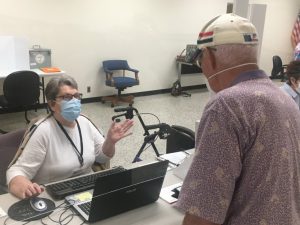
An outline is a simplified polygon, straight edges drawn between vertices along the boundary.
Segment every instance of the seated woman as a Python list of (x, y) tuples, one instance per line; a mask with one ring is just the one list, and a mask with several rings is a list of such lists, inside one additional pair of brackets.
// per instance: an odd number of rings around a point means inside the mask
[(287, 81), (281, 88), (283, 90), (289, 95), (291, 96), (300, 109), (300, 61), (292, 61), (287, 67), (287, 76), (288, 80)]
[(30, 137), (23, 151), (7, 171), (7, 183), (10, 192), (21, 199), (38, 195), (45, 190), (39, 185), (91, 172), (91, 168), (94, 162), (104, 163), (109, 161), (115, 155), (115, 145), (117, 141), (131, 134), (127, 131), (133, 126), (133, 120), (127, 120), (122, 123), (112, 123), (105, 138), (87, 117), (80, 114), (81, 110), (81, 95), (78, 91), (78, 87), (76, 82), (72, 77), (66, 76), (62, 76), (51, 79), (47, 85), (45, 93), (51, 113), (52, 114), (37, 122), (34, 128), (35, 131), (30, 133)]

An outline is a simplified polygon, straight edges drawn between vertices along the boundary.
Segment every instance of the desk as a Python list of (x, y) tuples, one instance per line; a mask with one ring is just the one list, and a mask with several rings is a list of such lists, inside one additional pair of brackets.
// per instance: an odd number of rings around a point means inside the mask
[[(202, 73), (202, 69), (193, 64), (189, 63), (186, 62), (179, 58), (176, 59), (177, 68), (177, 72), (178, 78), (176, 82), (179, 84), (180, 88), (179, 92), (180, 91), (181, 93), (181, 76), (185, 74), (196, 74)], [(185, 93), (185, 94), (190, 96), (190, 94)], [(180, 92), (179, 94), (181, 94)]]
[(184, 74), (189, 74), (202, 73), (202, 69), (195, 65), (190, 63), (188, 63), (184, 61), (176, 60), (177, 66), (178, 77), (178, 81), (181, 82), (181, 76)]
[[(150, 204), (118, 215), (104, 220), (99, 221), (92, 224), (111, 225), (115, 225), (119, 224), (126, 225), (151, 225), (155, 224), (168, 225), (178, 225), (182, 224), (184, 214), (175, 209), (175, 208), (161, 199), (157, 199), (159, 200), (154, 203)], [(0, 206), (6, 213), (10, 206), (19, 200), (13, 196), (9, 194), (5, 194), (0, 196)], [(168, 186), (180, 182), (181, 180), (175, 176), (174, 176), (172, 171), (168, 171), (166, 176), (164, 182), (163, 186)], [(75, 216), (68, 225), (76, 224), (77, 225), (82, 223), (82, 219), (77, 216)], [(61, 215), (62, 211), (56, 211), (51, 214), (51, 218), (57, 219)], [(6, 223), (7, 225), (14, 224), (24, 224), (24, 222), (18, 222), (8, 219)], [(53, 222), (46, 217), (42, 220), (47, 224), (58, 224)], [(40, 197), (50, 198), (45, 191)], [(7, 217), (2, 217), (0, 220), (0, 224), (4, 224), (4, 222)], [(31, 224), (41, 224), (40, 220), (35, 221), (29, 223)], [(59, 205), (62, 201), (57, 201), (55, 205)], [(69, 210), (65, 215), (68, 215)]]
[(39, 69), (33, 69), (30, 71), (33, 71), (37, 73), (41, 78), (42, 86), (43, 102), (44, 103), (46, 103), (45, 94), (45, 86), (44, 77), (57, 76), (63, 75), (66, 73), (63, 71), (58, 72), (46, 73), (44, 72)]
[[(46, 73), (42, 71), (39, 69), (32, 69), (29, 71), (32, 71), (36, 73), (40, 76), (42, 85), (42, 91), (43, 103), (46, 103), (45, 94), (45, 84), (44, 77), (58, 76), (66, 74), (65, 73), (65, 71), (58, 72)], [(1, 71), (0, 75), (0, 79), (4, 79), (10, 74), (16, 71)]]

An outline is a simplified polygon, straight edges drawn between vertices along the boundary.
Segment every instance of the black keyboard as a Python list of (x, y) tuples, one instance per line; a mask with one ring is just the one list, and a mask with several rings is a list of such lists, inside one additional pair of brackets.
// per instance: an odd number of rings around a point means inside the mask
[(84, 203), (77, 206), (87, 215), (89, 215), (91, 206), (91, 201)]
[(97, 178), (113, 174), (127, 170), (121, 166), (117, 167), (115, 167), (110, 169), (101, 171), (86, 175), (72, 178), (70, 179), (46, 185), (45, 186), (47, 191), (51, 197), (58, 200), (63, 198), (69, 195), (80, 192), (92, 189), (94, 188), (95, 182)]

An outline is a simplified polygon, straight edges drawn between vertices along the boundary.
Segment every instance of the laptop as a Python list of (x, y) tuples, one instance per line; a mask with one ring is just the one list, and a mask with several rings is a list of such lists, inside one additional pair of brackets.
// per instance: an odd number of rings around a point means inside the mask
[(167, 169), (168, 165), (168, 161), (159, 161), (129, 169), (118, 173), (98, 178), (95, 184), (94, 190), (87, 191), (71, 195), (65, 198), (68, 204), (72, 205), (76, 213), (82, 217), (85, 221), (94, 222), (108, 218), (116, 215), (154, 202), (158, 199)]

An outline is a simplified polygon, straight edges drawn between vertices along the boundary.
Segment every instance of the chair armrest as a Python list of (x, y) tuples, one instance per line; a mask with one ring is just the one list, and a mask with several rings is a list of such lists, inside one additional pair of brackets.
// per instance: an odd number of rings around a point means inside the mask
[(285, 65), (282, 66), (282, 73), (285, 74), (286, 74), (287, 70), (287, 66), (289, 66), (285, 64)]
[(1, 184), (0, 185), (0, 194), (8, 193), (8, 189), (7, 185)]
[(106, 80), (109, 80), (111, 84), (111, 86), (114, 86), (113, 73), (106, 73)]
[(128, 69), (127, 67), (127, 70), (135, 73), (138, 73), (139, 71), (135, 69), (133, 69), (129, 67)]
[(108, 69), (104, 67), (103, 68), (105, 72), (105, 73), (109, 73), (112, 74), (113, 72), (113, 71)]
[(139, 80), (138, 72), (135, 72), (135, 78), (138, 82)]

